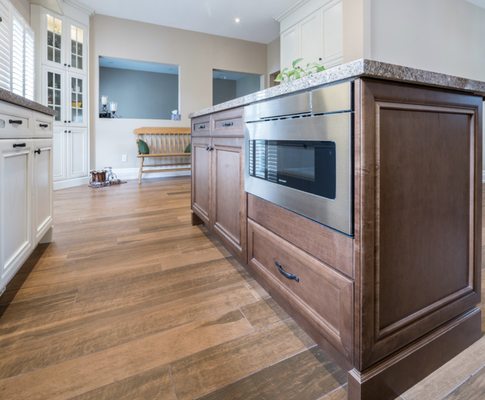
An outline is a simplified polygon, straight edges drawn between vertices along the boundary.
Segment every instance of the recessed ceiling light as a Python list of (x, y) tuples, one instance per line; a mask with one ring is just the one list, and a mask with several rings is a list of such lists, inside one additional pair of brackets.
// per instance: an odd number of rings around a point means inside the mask
[(235, 23), (240, 23), (240, 19), (241, 18), (237, 17), (234, 19)]

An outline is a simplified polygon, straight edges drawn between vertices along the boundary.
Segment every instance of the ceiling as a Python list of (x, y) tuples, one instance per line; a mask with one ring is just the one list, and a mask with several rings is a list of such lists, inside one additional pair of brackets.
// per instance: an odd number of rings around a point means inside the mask
[(171, 74), (178, 75), (178, 66), (176, 65), (155, 63), (116, 58), (100, 56), (99, 63), (100, 67), (112, 68), (119, 69), (141, 71), (158, 73)]
[[(298, 0), (162, 0), (77, 0), (75, 1), (95, 11), (95, 13), (183, 29), (240, 39), (263, 43), (268, 43), (275, 39), (279, 36), (279, 24), (273, 19), (298, 2)], [(240, 22), (236, 23), (234, 18), (240, 18)]]
[(467, 1), (476, 5), (480, 7), (485, 8), (485, 0), (467, 0)]

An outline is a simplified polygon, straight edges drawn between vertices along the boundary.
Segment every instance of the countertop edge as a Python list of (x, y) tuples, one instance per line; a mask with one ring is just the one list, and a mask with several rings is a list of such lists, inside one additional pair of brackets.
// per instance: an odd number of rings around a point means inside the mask
[(0, 101), (8, 103), (25, 108), (51, 116), (54, 116), (54, 111), (48, 107), (34, 101), (29, 100), (21, 96), (15, 94), (9, 91), (0, 88)]
[(429, 71), (367, 59), (360, 59), (334, 67), (319, 73), (257, 92), (189, 114), (189, 118), (194, 118), (233, 108), (241, 107), (253, 103), (331, 83), (363, 77), (381, 79), (432, 87), (468, 92), (485, 98), (485, 82)]

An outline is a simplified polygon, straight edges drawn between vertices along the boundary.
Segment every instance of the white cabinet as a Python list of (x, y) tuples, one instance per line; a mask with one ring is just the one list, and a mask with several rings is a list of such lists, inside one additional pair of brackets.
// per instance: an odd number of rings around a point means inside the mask
[(53, 180), (52, 133), (53, 119), (49, 115), (42, 114), (11, 104), (0, 102), (0, 126), (2, 126), (2, 115), (11, 121), (13, 115), (22, 122), (22, 130), (17, 129), (19, 124), (6, 124), (0, 132), (0, 293), (30, 255), (35, 247), (48, 233), (52, 227), (53, 222), (52, 189)]
[[(28, 256), (33, 248), (32, 227), (32, 209), (31, 205), (32, 193), (32, 163), (33, 157), (32, 140), (21, 140), (0, 140), (0, 245), (0, 260), (1, 282), (6, 282), (10, 280)], [(0, 292), (3, 285), (0, 285)]]
[(53, 181), (53, 157), (52, 159), (53, 150), (52, 139), (37, 139), (33, 141), (33, 189), (34, 187), (33, 200), (34, 238), (37, 243), (42, 239), (52, 225), (53, 221), (53, 199), (52, 195)]
[(304, 58), (303, 64), (314, 62), (320, 62), (327, 68), (340, 64), (343, 59), (343, 27), (342, 0), (311, 0), (285, 16), (280, 20), (281, 34), (281, 69), (291, 66), (292, 61), (299, 58)]
[[(88, 105), (88, 32), (89, 16), (85, 15), (75, 14), (67, 4), (64, 10), (66, 15), (60, 16), (38, 5), (32, 5), (31, 10), (32, 25), (39, 39), (37, 45), (37, 51), (40, 56), (37, 64), (37, 68), (41, 77), (39, 90), (40, 94), (38, 101), (55, 111), (53, 135), (53, 170), (54, 188), (62, 188), (88, 183), (89, 156)], [(76, 18), (81, 19), (84, 23), (79, 22)]]

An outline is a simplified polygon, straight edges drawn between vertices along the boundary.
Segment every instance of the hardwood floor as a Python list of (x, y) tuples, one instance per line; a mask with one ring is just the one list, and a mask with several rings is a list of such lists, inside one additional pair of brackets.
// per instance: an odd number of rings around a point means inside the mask
[[(186, 177), (167, 180), (145, 180), (141, 186), (132, 181), (124, 185), (95, 190), (84, 187), (58, 191), (55, 196), (55, 243), (39, 247), (0, 299), (0, 399), (52, 400), (57, 399), (95, 400), (104, 399), (208, 399), (344, 400), (346, 373), (336, 366), (246, 272), (217, 241), (208, 237), (203, 227), (192, 227), (190, 221), (190, 181)], [(403, 395), (401, 399), (485, 399), (485, 337)]]

